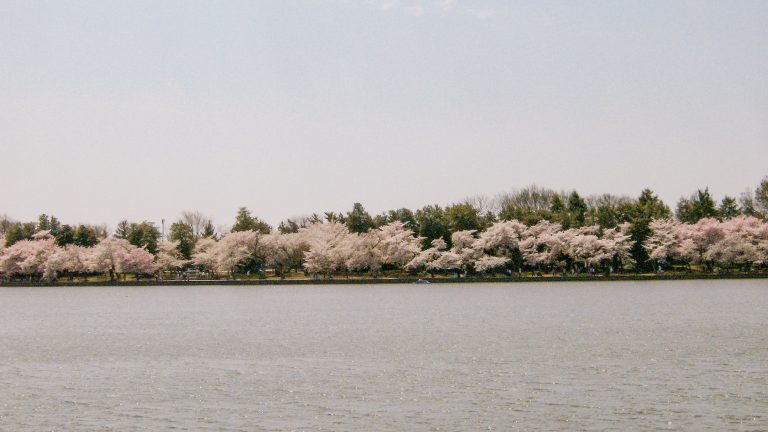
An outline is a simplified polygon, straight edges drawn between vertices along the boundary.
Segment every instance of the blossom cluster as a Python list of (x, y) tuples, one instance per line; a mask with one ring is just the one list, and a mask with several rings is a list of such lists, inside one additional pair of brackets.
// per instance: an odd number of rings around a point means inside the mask
[(443, 239), (439, 238), (432, 241), (429, 248), (422, 250), (423, 237), (416, 237), (404, 223), (396, 221), (363, 233), (350, 232), (345, 225), (338, 223), (317, 223), (301, 229), (296, 233), (263, 235), (249, 231), (228, 234), (218, 241), (207, 239), (197, 242), (192, 258), (195, 264), (220, 272), (233, 272), (242, 264), (253, 259), (275, 269), (302, 269), (311, 274), (329, 275), (335, 272), (365, 272), (376, 274), (385, 267), (416, 271), (465, 271), (488, 272), (510, 267), (515, 256), (520, 259), (517, 269), (528, 268), (586, 269), (601, 266), (632, 264), (629, 252), (632, 245), (627, 223), (614, 229), (602, 230), (596, 226), (563, 230), (560, 224), (545, 221), (530, 227), (514, 220), (493, 223), (486, 231), (465, 230), (453, 233), (450, 239), (451, 246)]
[(740, 216), (722, 221), (711, 218), (700, 219), (696, 224), (682, 223), (672, 219), (658, 219), (651, 222), (652, 235), (643, 243), (651, 258), (661, 264), (681, 263), (686, 264), (702, 264), (707, 266), (718, 265), (724, 267), (762, 265), (768, 262), (768, 223), (752, 216)]
[[(375, 275), (385, 268), (419, 272), (473, 272), (520, 271), (524, 269), (562, 271), (608, 271), (633, 265), (632, 249), (634, 244), (628, 222), (609, 230), (594, 226), (565, 229), (558, 223), (543, 221), (531, 226), (513, 220), (496, 222), (483, 231), (468, 230), (454, 232), (449, 239), (436, 238), (424, 249), (424, 238), (416, 236), (404, 223), (396, 221), (362, 233), (350, 232), (345, 225), (334, 222), (312, 224), (293, 233), (262, 233), (254, 231), (233, 232), (218, 238), (197, 238), (190, 260), (181, 257), (177, 242), (160, 241), (155, 255), (122, 239), (108, 236), (93, 247), (70, 245), (59, 247), (49, 232), (43, 231), (0, 251), (0, 274), (6, 277), (38, 276), (53, 279), (63, 274), (155, 274), (163, 271), (183, 269), (190, 264), (212, 272), (233, 274), (250, 265), (272, 269), (281, 274), (288, 270), (303, 270), (309, 274), (330, 275), (336, 272), (365, 272)], [(649, 224), (653, 234), (642, 244), (652, 259), (661, 264), (679, 263), (730, 266), (762, 265), (768, 262), (768, 223), (755, 218), (742, 216), (723, 221), (704, 219), (693, 225), (670, 219), (656, 219)]]
[(7, 248), (0, 250), (0, 274), (8, 276), (16, 275), (23, 276), (42, 275), (46, 278), (53, 279), (63, 272), (74, 273), (103, 273), (124, 274), (128, 273), (147, 274), (155, 271), (156, 257), (144, 249), (130, 244), (127, 240), (115, 238), (106, 238), (93, 247), (84, 247), (76, 245), (57, 246), (49, 231), (42, 231), (35, 234), (32, 238), (19, 241)]

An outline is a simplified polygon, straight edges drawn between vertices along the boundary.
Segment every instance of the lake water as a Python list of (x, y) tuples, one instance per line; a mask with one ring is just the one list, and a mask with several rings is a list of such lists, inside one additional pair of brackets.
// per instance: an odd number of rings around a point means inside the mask
[(250, 286), (103, 288), (0, 288), (0, 430), (182, 430), (241, 431), (264, 430), (434, 431), (441, 430), (642, 430), (739, 431), (768, 430), (768, 280), (724, 281), (325, 286)]

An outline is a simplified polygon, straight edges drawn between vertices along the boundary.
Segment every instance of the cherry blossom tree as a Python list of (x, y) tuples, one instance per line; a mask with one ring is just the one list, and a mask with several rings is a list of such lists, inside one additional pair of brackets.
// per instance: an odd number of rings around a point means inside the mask
[(494, 255), (499, 255), (508, 256), (514, 251), (518, 250), (520, 241), (527, 229), (525, 225), (515, 219), (510, 221), (502, 221), (494, 223), (483, 232), (479, 234), (476, 244), (476, 247)]
[(768, 224), (752, 216), (736, 216), (721, 222), (712, 218), (701, 219), (694, 224), (679, 223), (673, 220), (655, 220), (650, 224), (653, 234), (645, 243), (646, 249), (652, 258), (663, 262), (677, 259), (685, 263), (700, 263), (710, 267), (716, 264), (723, 267), (731, 267), (736, 266), (748, 268), (752, 265), (761, 265), (767, 261), (766, 252), (768, 248)]
[(87, 269), (92, 272), (99, 273), (108, 273), (111, 281), (121, 276), (125, 278), (126, 274), (131, 273), (138, 275), (143, 274), (149, 274), (153, 272), (153, 268), (154, 256), (145, 249), (133, 245), (126, 240), (113, 237), (109, 237), (102, 240), (95, 246), (89, 250), (84, 261)]
[(4, 250), (0, 258), (0, 272), (10, 276), (13, 275), (20, 275), (27, 276), (31, 278), (35, 275), (41, 275), (45, 273), (45, 265), (51, 255), (56, 251), (57, 247), (53, 238), (48, 231), (42, 231), (33, 235), (32, 239), (20, 240)]
[(426, 266), (428, 270), (435, 270), (448, 271), (453, 270), (457, 271), (461, 269), (464, 263), (462, 258), (463, 257), (451, 250), (441, 252), (437, 258), (429, 262)]
[(254, 231), (242, 231), (232, 232), (226, 235), (216, 243), (213, 251), (215, 256), (214, 265), (215, 270), (221, 272), (227, 272), (234, 280), (235, 274), (235, 269), (241, 264), (254, 255), (261, 234)]
[(739, 266), (748, 270), (752, 264), (761, 265), (764, 261), (764, 257), (759, 248), (746, 233), (740, 232), (724, 238), (708, 248), (704, 255), (705, 259), (713, 262), (724, 267)]
[(494, 270), (504, 266), (511, 260), (507, 257), (500, 257), (484, 255), (476, 260), (474, 264), (474, 269), (481, 273)]
[(181, 268), (189, 262), (184, 259), (179, 251), (178, 247), (180, 243), (179, 241), (170, 241), (164, 240), (159, 242), (158, 243), (158, 248), (153, 267), (156, 272), (161, 276), (164, 271), (177, 270)]
[(124, 250), (118, 261), (115, 269), (117, 273), (127, 274), (132, 273), (138, 278), (140, 275), (153, 273), (154, 269), (154, 261), (155, 257), (143, 247), (133, 247)]
[(304, 256), (304, 267), (307, 272), (314, 274), (322, 274), (327, 277), (331, 276), (333, 272), (342, 268), (348, 259), (354, 242), (348, 239), (351, 234), (345, 225), (336, 222), (316, 223), (299, 230), (309, 247)]
[(453, 247), (447, 251), (447, 244), (441, 239), (436, 239), (431, 242), (432, 247), (425, 250), (415, 255), (413, 259), (406, 264), (406, 269), (415, 269), (424, 268), (430, 272), (439, 271), (458, 271), (470, 267), (477, 259), (483, 255), (482, 250), (478, 250), (474, 246), (477, 239), (472, 235), (477, 231), (473, 230), (456, 231), (452, 236)]
[(610, 252), (613, 263), (618, 269), (628, 265), (634, 265), (636, 261), (632, 258), (631, 251), (633, 245), (633, 241), (629, 231), (631, 226), (629, 222), (623, 223), (612, 229), (605, 229), (601, 238), (606, 243), (606, 247)]
[(90, 272), (99, 273), (109, 273), (110, 280), (114, 280), (116, 275), (116, 268), (121, 260), (125, 250), (132, 246), (127, 240), (111, 237), (102, 240), (90, 250), (86, 258), (86, 267)]
[(443, 252), (447, 250), (447, 244), (442, 238), (438, 238), (431, 241), (431, 247), (420, 252), (404, 266), (405, 268), (411, 270), (418, 270), (423, 269), (432, 270), (436, 269), (431, 264), (440, 257)]
[(599, 265), (612, 257), (612, 252), (609, 248), (609, 243), (599, 238), (595, 233), (597, 227), (585, 227), (589, 229), (572, 229), (561, 233), (561, 237), (563, 237), (567, 256), (575, 263), (579, 263), (585, 268), (592, 268)]
[(216, 252), (217, 240), (212, 237), (203, 237), (196, 241), (193, 249), (192, 260), (195, 264), (209, 270), (216, 270)]
[(523, 237), (519, 244), (522, 255), (528, 265), (535, 268), (557, 265), (563, 266), (565, 264), (560, 259), (565, 248), (561, 232), (562, 230), (559, 224), (544, 220), (530, 227), (524, 232)]
[(706, 258), (706, 251), (713, 245), (724, 238), (726, 234), (721, 223), (717, 220), (713, 218), (704, 218), (693, 224), (680, 224), (678, 227), (678, 235), (680, 242), (679, 252), (681, 257), (688, 262), (699, 263), (705, 264), (707, 267), (711, 267), (712, 262)]
[(678, 248), (680, 244), (680, 240), (678, 236), (680, 223), (672, 219), (653, 219), (649, 225), (652, 235), (644, 242), (643, 246), (648, 253), (650, 258), (660, 263), (666, 263), (679, 255)]
[(344, 265), (347, 270), (352, 271), (361, 271), (366, 270), (372, 275), (376, 274), (382, 267), (383, 257), (379, 246), (381, 239), (376, 230), (362, 233), (351, 233), (346, 239), (344, 243), (345, 258)]
[(84, 261), (89, 249), (82, 246), (70, 244), (64, 247), (57, 247), (54, 251), (48, 258), (45, 264), (44, 277), (51, 279), (56, 279), (60, 273), (68, 273), (70, 278), (76, 273), (85, 273), (87, 269)]
[(768, 224), (752, 216), (737, 216), (721, 223), (723, 238), (708, 247), (704, 255), (705, 260), (709, 260), (723, 267), (738, 266), (747, 270), (753, 265), (762, 265), (768, 262)]
[(424, 238), (418, 237), (414, 237), (413, 233), (403, 222), (395, 221), (383, 226), (379, 230), (375, 231), (380, 240), (377, 246), (382, 264), (403, 267), (411, 261), (415, 256), (421, 252), (421, 244)]
[(305, 252), (309, 251), (309, 245), (299, 232), (283, 234), (273, 233), (262, 237), (259, 243), (266, 265), (274, 269), (278, 276), (283, 277), (285, 270), (296, 269), (300, 269)]

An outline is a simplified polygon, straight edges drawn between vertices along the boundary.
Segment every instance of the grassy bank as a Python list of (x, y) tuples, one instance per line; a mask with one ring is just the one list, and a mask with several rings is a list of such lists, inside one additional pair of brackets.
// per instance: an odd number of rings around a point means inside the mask
[(414, 283), (420, 280), (432, 283), (508, 283), (565, 282), (632, 281), (696, 280), (759, 279), (768, 279), (768, 273), (672, 273), (668, 274), (615, 274), (610, 276), (592, 275), (554, 276), (553, 275), (505, 277), (468, 277), (464, 278), (448, 277), (425, 278), (407, 277), (382, 277), (378, 278), (340, 277), (325, 279), (296, 279), (290, 278), (244, 279), (230, 280), (226, 279), (210, 280), (164, 280), (148, 279), (117, 281), (111, 281), (103, 279), (94, 279), (87, 281), (78, 280), (74, 281), (8, 281), (0, 282), (0, 287), (28, 287), (32, 286), (47, 287), (76, 287), (83, 286), (88, 287), (111, 286), (184, 286), (225, 285), (318, 285), (341, 284), (405, 284)]

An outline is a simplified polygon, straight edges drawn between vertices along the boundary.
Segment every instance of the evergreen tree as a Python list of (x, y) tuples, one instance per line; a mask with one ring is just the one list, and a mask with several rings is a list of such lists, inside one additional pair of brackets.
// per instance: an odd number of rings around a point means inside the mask
[(631, 250), (631, 255), (636, 262), (636, 266), (640, 269), (649, 269), (648, 262), (648, 254), (643, 246), (643, 242), (652, 234), (649, 224), (653, 219), (668, 218), (671, 213), (669, 208), (649, 189), (644, 189), (631, 211), (630, 218), (631, 225), (629, 232), (634, 243)]
[(372, 228), (377, 228), (381, 227), (385, 225), (389, 222), (388, 217), (386, 213), (382, 213), (373, 217), (372, 222)]
[(445, 209), (445, 222), (450, 233), (466, 230), (481, 230), (483, 227), (483, 222), (476, 208), (469, 204), (465, 203), (460, 203), (449, 206)]
[(768, 176), (761, 181), (761, 182), (755, 191), (754, 196), (754, 201), (756, 210), (764, 217), (768, 218)]
[(549, 210), (549, 214), (544, 215), (543, 219), (550, 220), (550, 221), (563, 223), (567, 219), (566, 214), (566, 207), (560, 195), (558, 194), (554, 194), (551, 199), (551, 202)]
[(38, 216), (37, 231), (41, 231), (50, 230), (50, 222), (49, 218), (46, 214), (42, 214)]
[(206, 224), (204, 226), (202, 231), (200, 235), (203, 238), (212, 238), (216, 235), (214, 226), (213, 225), (212, 221), (208, 220)]
[(177, 221), (171, 225), (169, 235), (170, 240), (179, 242), (177, 249), (184, 259), (190, 259), (195, 243), (195, 236), (192, 227), (181, 221)]
[(709, 192), (707, 187), (704, 191), (699, 190), (689, 198), (681, 198), (677, 206), (676, 216), (680, 221), (688, 223), (695, 223), (704, 218), (716, 218), (719, 216), (716, 205)]
[(73, 235), (74, 239), (73, 242), (74, 244), (87, 247), (94, 246), (99, 242), (99, 238), (98, 234), (96, 230), (90, 227), (80, 224), (74, 231)]
[(157, 253), (157, 242), (160, 236), (160, 232), (154, 225), (152, 222), (143, 221), (142, 223), (134, 223), (129, 226), (128, 233), (126, 239), (132, 244), (138, 247), (146, 248), (149, 252), (153, 254)]
[(374, 226), (372, 217), (369, 214), (360, 203), (354, 203), (353, 208), (346, 216), (346, 225), (351, 232), (361, 233), (366, 232)]
[[(584, 225), (588, 208), (586, 203), (575, 190), (569, 195), (567, 207), (568, 215), (567, 219), (569, 227), (580, 227)], [(563, 228), (567, 228), (565, 224)]]
[(117, 225), (115, 230), (114, 237), (122, 239), (127, 239), (130, 232), (130, 223), (126, 220), (121, 220)]
[(32, 238), (32, 236), (36, 231), (37, 224), (33, 222), (27, 223), (14, 222), (7, 227), (5, 233), (6, 247), (9, 247), (19, 241)]
[(70, 225), (64, 223), (61, 227), (55, 237), (56, 242), (58, 246), (63, 246), (74, 243), (75, 238), (74, 235), (74, 231)]
[(290, 219), (281, 222), (278, 227), (278, 232), (282, 234), (294, 233), (298, 232), (300, 227), (296, 221)]
[(419, 230), (415, 218), (414, 213), (409, 209), (405, 208), (401, 208), (396, 210), (390, 210), (387, 214), (387, 218), (390, 223), (395, 221), (399, 221), (403, 223), (410, 229), (415, 232)]
[(424, 237), (423, 244), (423, 248), (428, 248), (433, 239), (442, 238), (446, 243), (450, 244), (450, 232), (446, 223), (444, 210), (438, 205), (429, 205), (417, 210), (414, 216), (418, 227), (418, 236)]
[(739, 207), (735, 198), (726, 196), (722, 200), (718, 210), (719, 215), (724, 219), (730, 219), (736, 216), (740, 215)]
[(256, 217), (252, 216), (249, 210), (245, 207), (240, 207), (236, 216), (235, 223), (231, 229), (232, 232), (251, 231), (259, 232), (263, 234), (269, 234), (271, 231), (271, 226)]

